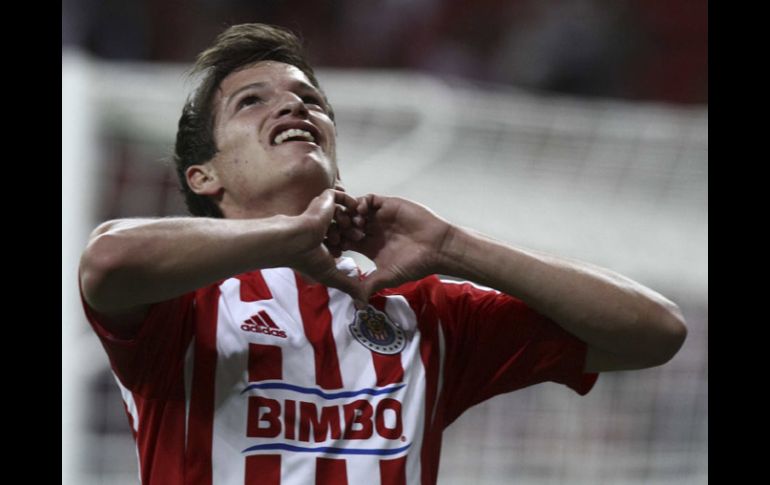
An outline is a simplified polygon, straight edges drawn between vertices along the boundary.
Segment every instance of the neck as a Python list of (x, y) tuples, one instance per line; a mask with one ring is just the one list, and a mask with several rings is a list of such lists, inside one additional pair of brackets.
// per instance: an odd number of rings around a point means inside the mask
[(297, 187), (296, 191), (283, 189), (242, 203), (232, 200), (223, 200), (220, 206), (224, 216), (229, 219), (254, 219), (270, 217), (275, 215), (298, 216), (304, 212), (314, 197), (318, 196), (326, 187), (322, 187), (318, 190), (310, 190), (306, 188)]

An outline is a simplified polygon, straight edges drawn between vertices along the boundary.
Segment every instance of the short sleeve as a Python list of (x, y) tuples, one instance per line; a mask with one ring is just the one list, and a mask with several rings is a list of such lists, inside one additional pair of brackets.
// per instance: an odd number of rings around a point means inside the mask
[(441, 286), (440, 291), (433, 291), (446, 341), (445, 378), (444, 383), (446, 396), (448, 424), (470, 407), (496, 395), (509, 392), (542, 382), (556, 382), (567, 386), (582, 396), (587, 394), (595, 384), (598, 374), (583, 372), (588, 345), (549, 319), (541, 315), (517, 298), (489, 289), (482, 289), (468, 282), (446, 282), (436, 279), (432, 284)]
[(108, 356), (112, 369), (124, 387), (146, 398), (157, 398), (164, 397), (183, 370), (184, 357), (188, 346), (192, 339), (193, 327), (193, 307), (194, 293), (189, 293), (170, 300), (153, 304), (141, 324), (135, 338), (123, 339), (114, 335), (105, 327), (104, 318), (88, 305), (84, 298), (81, 289), (81, 301), (88, 321), (100, 340)]

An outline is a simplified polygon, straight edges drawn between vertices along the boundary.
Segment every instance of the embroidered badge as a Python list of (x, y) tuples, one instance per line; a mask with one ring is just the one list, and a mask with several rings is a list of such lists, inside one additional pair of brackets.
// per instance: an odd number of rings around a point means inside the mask
[(385, 313), (377, 310), (370, 305), (366, 309), (357, 311), (354, 322), (349, 325), (349, 329), (356, 340), (369, 349), (380, 354), (391, 355), (400, 353), (404, 349), (406, 342), (405, 333), (401, 327), (390, 319)]

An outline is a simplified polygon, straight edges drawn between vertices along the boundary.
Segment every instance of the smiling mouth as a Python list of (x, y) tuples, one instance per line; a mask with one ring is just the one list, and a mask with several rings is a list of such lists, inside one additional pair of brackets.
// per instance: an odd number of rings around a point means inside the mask
[(283, 131), (276, 135), (272, 141), (273, 145), (280, 145), (285, 143), (298, 141), (301, 142), (309, 142), (315, 144), (316, 140), (313, 134), (306, 130), (296, 128), (292, 128)]

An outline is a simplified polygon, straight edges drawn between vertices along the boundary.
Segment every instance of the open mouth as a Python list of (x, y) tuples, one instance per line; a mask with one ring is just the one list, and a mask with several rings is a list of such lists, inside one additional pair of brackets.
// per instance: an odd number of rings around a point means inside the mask
[(322, 142), (321, 134), (318, 128), (308, 121), (304, 120), (294, 120), (284, 122), (272, 128), (269, 139), (272, 146), (276, 146), (291, 142), (303, 142), (312, 143), (320, 146)]
[(286, 130), (281, 131), (273, 138), (272, 143), (275, 145), (279, 145), (290, 142), (301, 141), (315, 143), (316, 139), (312, 133), (306, 130), (295, 128), (291, 128)]

